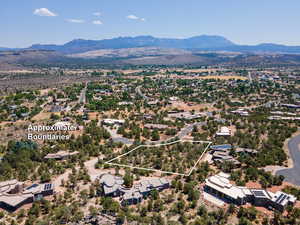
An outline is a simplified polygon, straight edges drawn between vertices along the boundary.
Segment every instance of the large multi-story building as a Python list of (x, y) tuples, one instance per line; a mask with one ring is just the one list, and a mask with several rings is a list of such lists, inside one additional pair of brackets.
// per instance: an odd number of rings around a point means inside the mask
[(292, 195), (279, 191), (275, 193), (262, 189), (252, 189), (235, 185), (230, 183), (229, 176), (231, 175), (220, 172), (219, 174), (210, 177), (205, 180), (204, 190), (209, 193), (221, 199), (226, 202), (235, 204), (239, 205), (243, 205), (247, 203), (247, 202), (252, 204), (256, 206), (262, 206), (270, 209), (274, 209), (283, 212), (288, 205), (293, 205), (296, 201), (296, 197)]

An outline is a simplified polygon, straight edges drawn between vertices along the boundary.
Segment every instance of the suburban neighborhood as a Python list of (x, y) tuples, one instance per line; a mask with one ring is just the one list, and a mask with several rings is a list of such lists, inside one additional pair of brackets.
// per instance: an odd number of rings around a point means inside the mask
[(15, 1), (1, 0), (0, 5), (0, 126), (0, 225), (300, 225), (300, 12), (300, 1), (264, 1), (260, 0), (242, 1), (153, 0), (149, 1), (132, 0), (128, 1), (98, 0), (81, 1), (37, 0)]

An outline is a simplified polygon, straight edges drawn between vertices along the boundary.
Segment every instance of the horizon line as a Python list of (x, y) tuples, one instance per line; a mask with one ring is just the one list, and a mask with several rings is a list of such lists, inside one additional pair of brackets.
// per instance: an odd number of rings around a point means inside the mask
[(149, 37), (165, 39), (180, 39), (182, 40), (197, 37), (204, 36), (208, 36), (212, 37), (213, 36), (225, 38), (227, 40), (231, 42), (235, 45), (248, 46), (255, 46), (264, 44), (268, 44), (281, 45), (292, 47), (296, 47), (300, 46), (300, 42), (299, 44), (291, 44), (279, 42), (274, 42), (270, 41), (266, 42), (249, 43), (243, 44), (245, 43), (237, 42), (233, 41), (222, 35), (214, 34), (202, 34), (190, 36), (183, 37), (181, 36), (172, 36), (174, 37), (166, 36), (158, 36), (147, 34), (142, 34), (140, 35), (135, 35), (129, 36), (131, 35), (125, 35), (113, 36), (100, 39), (95, 38), (74, 38), (70, 40), (59, 42), (48, 42), (42, 43), (44, 42), (37, 43), (33, 42), (28, 45), (24, 46), (16, 46), (12, 47), (3, 45), (5, 46), (0, 45), (0, 48), (17, 49), (24, 49), (29, 48), (34, 45), (56, 45), (60, 46), (76, 40), (95, 41), (109, 40), (113, 39), (122, 38), (128, 38), (145, 37)]

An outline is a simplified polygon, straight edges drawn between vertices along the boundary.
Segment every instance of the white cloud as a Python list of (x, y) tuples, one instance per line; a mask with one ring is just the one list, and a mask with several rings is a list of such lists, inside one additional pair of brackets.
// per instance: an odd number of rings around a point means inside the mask
[(94, 24), (97, 25), (102, 25), (103, 24), (100, 20), (96, 20), (91, 22)]
[(145, 18), (141, 18), (137, 16), (130, 14), (132, 15), (128, 15), (127, 18), (133, 20), (139, 20), (144, 22), (145, 21), (147, 20)]
[(83, 23), (86, 21), (79, 19), (69, 19), (65, 20), (71, 23)]
[(44, 16), (53, 17), (58, 15), (52, 12), (46, 8), (38, 8), (40, 9), (35, 9), (33, 13), (35, 15), (42, 16)]
[(94, 12), (93, 15), (95, 16), (99, 16), (97, 17), (101, 16), (101, 12)]
[(128, 19), (137, 20), (140, 18), (134, 15), (128, 15), (127, 17)]

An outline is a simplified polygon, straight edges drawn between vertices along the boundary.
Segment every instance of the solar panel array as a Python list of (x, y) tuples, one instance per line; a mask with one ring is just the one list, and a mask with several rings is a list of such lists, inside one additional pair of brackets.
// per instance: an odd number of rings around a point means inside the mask
[(44, 190), (47, 191), (52, 189), (52, 184), (48, 183), (46, 185), (45, 183)]
[(276, 199), (276, 203), (281, 204), (288, 196), (284, 194), (281, 194), (277, 200)]
[(260, 197), (265, 197), (266, 196), (264, 192), (265, 191), (258, 190), (254, 190), (253, 192), (255, 196)]
[(231, 149), (232, 145), (231, 147), (231, 144), (225, 144), (221, 145), (214, 145), (210, 147), (211, 149), (218, 150), (226, 150)]
[(26, 190), (29, 190), (38, 186), (38, 184), (32, 184), (32, 185), (26, 188)]

